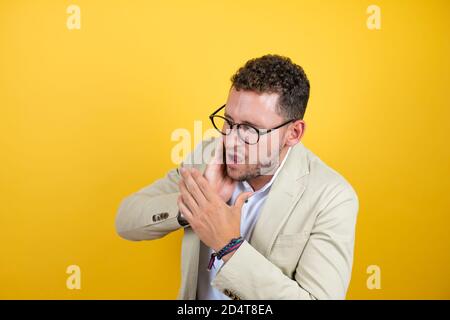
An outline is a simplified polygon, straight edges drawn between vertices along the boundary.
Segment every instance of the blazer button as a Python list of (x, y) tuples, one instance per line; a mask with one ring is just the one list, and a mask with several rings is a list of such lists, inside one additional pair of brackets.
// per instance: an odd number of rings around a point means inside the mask
[(168, 218), (169, 214), (167, 212), (163, 212), (163, 213), (153, 215), (152, 219), (154, 222), (163, 220)]

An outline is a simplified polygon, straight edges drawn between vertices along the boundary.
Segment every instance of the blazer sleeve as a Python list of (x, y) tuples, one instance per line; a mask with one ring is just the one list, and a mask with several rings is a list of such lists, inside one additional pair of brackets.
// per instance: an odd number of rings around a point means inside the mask
[(158, 180), (123, 199), (119, 206), (115, 221), (116, 232), (123, 238), (131, 241), (150, 240), (158, 239), (163, 237), (169, 233), (177, 230), (182, 227), (188, 227), (185, 225), (181, 225), (178, 220), (179, 211), (177, 203), (177, 199), (179, 194), (178, 183), (180, 179), (179, 169), (183, 166), (189, 165), (194, 166), (201, 170), (203, 155), (205, 144), (212, 140), (204, 140), (198, 144), (193, 152), (189, 153), (180, 166), (169, 171), (166, 176)]
[(351, 187), (335, 196), (317, 216), (315, 223), (303, 252), (299, 259), (293, 279), (289, 278), (274, 264), (259, 252), (246, 241), (238, 248), (230, 259), (222, 265), (213, 281), (212, 285), (223, 292), (229, 291), (239, 299), (286, 299), (290, 300), (331, 299), (344, 299), (350, 281), (353, 259), (355, 223), (359, 205), (357, 195)]

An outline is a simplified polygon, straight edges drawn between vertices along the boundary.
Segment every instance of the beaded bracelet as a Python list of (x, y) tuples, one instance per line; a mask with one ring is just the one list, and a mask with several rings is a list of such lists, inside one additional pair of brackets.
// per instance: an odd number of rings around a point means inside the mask
[(212, 253), (211, 256), (208, 266), (207, 270), (210, 271), (214, 263), (216, 256), (218, 260), (223, 258), (222, 257), (231, 252), (237, 249), (241, 245), (244, 240), (242, 236), (241, 236), (237, 238), (233, 238), (229, 243), (216, 253), (217, 252)]

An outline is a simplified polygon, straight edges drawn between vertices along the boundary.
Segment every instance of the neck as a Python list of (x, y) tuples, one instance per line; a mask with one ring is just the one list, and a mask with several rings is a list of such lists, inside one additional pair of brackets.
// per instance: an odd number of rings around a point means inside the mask
[(275, 172), (281, 164), (285, 157), (289, 148), (290, 147), (284, 147), (281, 151), (279, 155), (278, 167), (274, 168), (272, 174), (266, 175), (261, 175), (251, 179), (247, 180), (247, 181), (253, 189), (254, 191), (258, 191), (260, 189), (271, 180)]

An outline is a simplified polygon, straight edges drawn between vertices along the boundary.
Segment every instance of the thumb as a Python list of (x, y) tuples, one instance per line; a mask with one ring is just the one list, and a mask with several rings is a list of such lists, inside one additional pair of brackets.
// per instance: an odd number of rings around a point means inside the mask
[(212, 158), (208, 161), (204, 172), (204, 176), (211, 181), (220, 177), (224, 175), (225, 166), (224, 165), (223, 139), (224, 138), (220, 137), (216, 139), (214, 147), (214, 154)]
[(239, 194), (235, 202), (234, 207), (239, 209), (239, 213), (243, 205), (246, 200), (252, 195), (253, 195), (253, 192), (242, 192), (244, 193)]
[(224, 164), (224, 155), (223, 142), (224, 144), (223, 137), (221, 136), (217, 138), (216, 139), (215, 143), (216, 143), (215, 147), (214, 154), (212, 161), (212, 163), (216, 165), (220, 165)]

